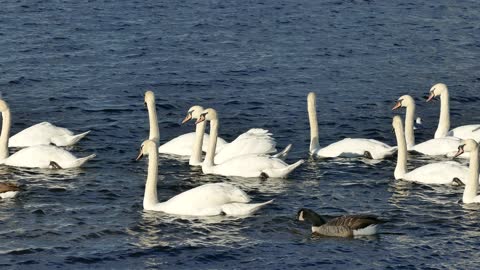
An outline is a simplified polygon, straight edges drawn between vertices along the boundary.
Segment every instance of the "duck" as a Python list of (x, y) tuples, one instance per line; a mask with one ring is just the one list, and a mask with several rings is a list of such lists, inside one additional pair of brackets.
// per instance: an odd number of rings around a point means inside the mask
[(97, 155), (93, 154), (83, 158), (78, 158), (64, 149), (53, 145), (36, 145), (21, 149), (10, 156), (8, 148), (9, 135), (11, 126), (11, 116), (9, 106), (4, 100), (0, 100), (0, 111), (2, 115), (2, 127), (0, 135), (0, 164), (17, 167), (38, 168), (46, 168), (63, 169), (79, 167), (89, 160), (95, 157)]
[(0, 198), (3, 199), (15, 198), (21, 189), (20, 187), (15, 184), (7, 182), (3, 183), (0, 183)]
[(311, 209), (303, 208), (297, 212), (296, 220), (312, 223), (312, 234), (333, 237), (349, 237), (373, 235), (378, 233), (377, 226), (386, 222), (373, 215), (366, 214), (346, 215), (334, 218), (328, 221)]
[(157, 194), (158, 172), (158, 148), (156, 143), (152, 140), (147, 140), (142, 143), (139, 154), (135, 160), (141, 160), (144, 156), (148, 156), (148, 172), (143, 201), (143, 209), (147, 211), (156, 211), (174, 215), (191, 216), (215, 216), (219, 215), (240, 216), (250, 215), (265, 206), (273, 202), (273, 200), (260, 203), (250, 203), (251, 199), (244, 191), (237, 187), (228, 183), (209, 183), (190, 189), (175, 196), (164, 202), (159, 202)]
[(392, 124), (394, 129), (398, 147), (397, 158), (397, 162), (394, 173), (395, 180), (402, 180), (426, 184), (432, 184), (461, 185), (465, 183), (468, 173), (468, 169), (459, 163), (452, 161), (450, 161), (431, 163), (415, 169), (409, 172), (407, 169), (407, 158), (408, 156), (405, 137), (402, 120), (400, 116), (397, 115), (393, 117)]
[(429, 102), (435, 98), (440, 97), (440, 114), (438, 126), (435, 133), (434, 138), (440, 138), (449, 136), (456, 137), (462, 139), (473, 139), (480, 142), (480, 124), (473, 124), (461, 126), (450, 130), (450, 113), (449, 96), (449, 92), (447, 86), (443, 83), (438, 83), (430, 88), (429, 95), (426, 101)]
[[(200, 125), (196, 127), (197, 131), (180, 135), (170, 140), (159, 146), (158, 152), (174, 158), (180, 158), (192, 155), (192, 148), (196, 137), (201, 133), (201, 129), (206, 127)], [(149, 139), (155, 141), (158, 145), (160, 142), (160, 134), (157, 117), (155, 97), (154, 92), (149, 90), (145, 92), (144, 101), (146, 107), (147, 107), (149, 119)], [(186, 122), (193, 116), (204, 110), (201, 106), (193, 106), (189, 111), (188, 116), (181, 122), (184, 123)], [(209, 134), (205, 134), (204, 139), (205, 150), (207, 150)], [(219, 146), (227, 143), (221, 137), (218, 141)]]
[[(419, 144), (415, 143), (414, 127), (415, 107), (416, 107), (414, 99), (409, 95), (404, 95), (397, 99), (395, 106), (391, 110), (396, 110), (400, 108), (406, 108), (405, 125), (405, 134), (406, 138), (407, 150), (419, 153), (424, 155), (431, 156), (439, 156), (452, 155), (456, 153), (461, 140), (460, 138), (453, 137), (451, 136), (431, 139), (426, 141)], [(460, 156), (467, 159), (469, 157), (466, 153)]]
[[(215, 155), (216, 141), (218, 132), (219, 120), (216, 110), (212, 108), (208, 108), (203, 111), (196, 123), (201, 123), (205, 121), (210, 121), (210, 138), (209, 147), (202, 165), (202, 171), (206, 174), (214, 174), (226, 176), (236, 176), (248, 178), (252, 177), (273, 178), (285, 178), (295, 169), (299, 166), (304, 163), (304, 160), (300, 160), (290, 165), (286, 163), (277, 156), (271, 156), (260, 153), (252, 153), (256, 147), (265, 149), (262, 144), (266, 144), (263, 138), (244, 138), (232, 143), (224, 148), (222, 152), (228, 148), (231, 153), (236, 153), (236, 155), (218, 164), (216, 157), (219, 153)], [(257, 144), (261, 144), (259, 147)]]
[(366, 157), (372, 159), (382, 159), (391, 156), (395, 153), (396, 148), (374, 139), (356, 138), (344, 138), (344, 139), (333, 143), (325, 147), (320, 147), (316, 107), (316, 94), (313, 92), (309, 92), (307, 99), (307, 104), (310, 128), (310, 146), (309, 150), (310, 154), (323, 158), (346, 157), (350, 158), (353, 157)]
[(478, 195), (479, 175), (479, 145), (475, 140), (471, 139), (462, 140), (457, 152), (454, 157), (460, 156), (464, 152), (470, 152), (469, 172), (468, 179), (465, 184), (465, 187), (463, 195), (462, 202), (466, 204), (476, 203), (480, 203), (480, 195)]

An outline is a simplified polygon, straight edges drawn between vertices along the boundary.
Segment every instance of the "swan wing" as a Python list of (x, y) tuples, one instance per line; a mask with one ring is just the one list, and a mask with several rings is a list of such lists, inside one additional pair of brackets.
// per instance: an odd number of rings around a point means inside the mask
[(445, 137), (441, 138), (431, 139), (421, 143), (414, 146), (409, 150), (412, 150), (421, 153), (425, 155), (430, 155), (434, 156), (439, 155), (445, 155), (451, 153), (455, 154), (457, 151), (460, 143), (460, 139), (455, 137)]
[[(61, 148), (55, 146), (47, 145), (39, 145), (22, 149), (9, 157), (5, 162), (6, 165), (19, 167), (38, 168), (49, 168), (52, 161), (57, 163), (61, 168), (68, 168), (77, 167), (81, 165), (78, 161), (83, 159), (77, 158), (69, 152)], [(87, 157), (89, 159), (94, 157), (94, 155)]]
[[(192, 153), (193, 146), (195, 138), (195, 132), (191, 132), (179, 136), (159, 146), (159, 153), (165, 154), (185, 156), (190, 156)], [(202, 150), (205, 151), (208, 149), (209, 141), (209, 134), (204, 134), (202, 146)], [(226, 141), (221, 138), (217, 138), (217, 153), (221, 149), (227, 144)]]
[(214, 165), (213, 170), (215, 174), (227, 176), (254, 177), (258, 177), (267, 170), (278, 169), (283, 169), (289, 166), (282, 160), (263, 155), (250, 154), (232, 158), (218, 165)]
[(468, 168), (456, 162), (450, 161), (445, 162), (441, 162), (429, 164), (418, 168), (412, 171), (407, 173), (403, 178), (404, 180), (411, 181), (428, 184), (451, 184), (454, 179), (456, 178), (460, 179), (464, 184), (468, 177)]
[(65, 128), (58, 127), (48, 122), (42, 122), (25, 129), (21, 131), (13, 136), (9, 138), (9, 147), (26, 147), (36, 145), (49, 144), (52, 142), (51, 139), (52, 137), (63, 136), (73, 136), (73, 132)]
[(363, 156), (367, 151), (371, 154), (374, 159), (381, 158), (393, 154), (395, 148), (388, 145), (379, 141), (371, 139), (355, 138), (345, 138), (345, 139), (338, 141), (318, 150), (316, 154), (322, 157), (354, 157)]
[(448, 136), (452, 136), (457, 137), (463, 139), (473, 139), (477, 141), (477, 142), (480, 141), (480, 125), (478, 124), (473, 124), (471, 125), (466, 125), (455, 128), (450, 131), (449, 130)]

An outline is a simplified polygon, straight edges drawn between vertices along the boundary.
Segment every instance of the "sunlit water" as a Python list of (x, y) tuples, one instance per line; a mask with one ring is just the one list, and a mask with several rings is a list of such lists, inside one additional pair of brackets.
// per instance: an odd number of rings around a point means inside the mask
[[(310, 268), (362, 269), (437, 268), (478, 269), (480, 207), (458, 204), (463, 188), (422, 186), (393, 180), (395, 159), (376, 162), (360, 159), (320, 160), (308, 156), (309, 131), (305, 97), (310, 90), (317, 93), (321, 146), (346, 137), (374, 138), (395, 145), (391, 124), (393, 101), (405, 93), (416, 97), (418, 113), (425, 123), (416, 133), (418, 142), (432, 137), (438, 120), (439, 102), (425, 104), (424, 97), (433, 83), (444, 82), (450, 87), (452, 126), (480, 122), (478, 89), (480, 80), (479, 49), (479, 4), (475, 1), (433, 1), (429, 3), (380, 1), (149, 1), (6, 1), (0, 10), (0, 92), (12, 109), (13, 133), (38, 122), (49, 121), (77, 132), (92, 130), (87, 138), (71, 149), (78, 157), (96, 153), (97, 157), (80, 170), (58, 171), (0, 168), (1, 180), (22, 184), (27, 190), (15, 200), (0, 201), (0, 267), (7, 269), (101, 268), (250, 269), (266, 268), (273, 269)], [(196, 104), (216, 108), (221, 115), (221, 136), (230, 141), (251, 127), (265, 127), (275, 135), (279, 148), (294, 143), (288, 162), (304, 158), (308, 161), (286, 179), (244, 179), (202, 175), (199, 169), (189, 167), (187, 162), (160, 158), (159, 198), (163, 200), (188, 189), (210, 182), (230, 182), (243, 188), (256, 201), (276, 200), (251, 217), (186, 218), (142, 211), (142, 203), (147, 163), (133, 162), (140, 144), (148, 135), (147, 113), (143, 105), (143, 92), (151, 88), (156, 94), (162, 142), (194, 129), (193, 124), (179, 125), (189, 106)], [(359, 239), (311, 238), (309, 225), (293, 221), (299, 207), (308, 207), (329, 216), (351, 213), (373, 213), (387, 220), (379, 236)], [(432, 161), (416, 157), (409, 161), (409, 169)]]

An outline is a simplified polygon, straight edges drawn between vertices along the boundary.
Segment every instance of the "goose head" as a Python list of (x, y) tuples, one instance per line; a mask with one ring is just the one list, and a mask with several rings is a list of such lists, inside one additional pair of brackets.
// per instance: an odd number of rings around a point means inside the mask
[(454, 156), (454, 158), (464, 153), (465, 152), (471, 152), (478, 148), (478, 144), (475, 140), (471, 139), (461, 140), (459, 147), (458, 146), (458, 151)]
[(442, 95), (444, 93), (448, 91), (446, 85), (442, 83), (438, 83), (431, 87), (431, 88), (429, 92), (429, 95), (426, 101), (428, 102), (433, 99), (437, 97)]
[(155, 104), (155, 96), (153, 92), (149, 90), (145, 92), (144, 102), (145, 106), (147, 106), (151, 104)]
[(414, 105), (414, 99), (409, 95), (402, 95), (396, 102), (396, 103), (392, 109), (392, 111), (397, 109), (401, 107), (406, 107), (404, 108), (411, 106), (413, 103)]
[(297, 213), (296, 219), (300, 221), (306, 221), (312, 223), (313, 226), (320, 226), (326, 223), (326, 221), (318, 214), (312, 210), (311, 209), (303, 208), (302, 207)]
[(4, 112), (9, 110), (8, 104), (3, 100), (0, 99), (0, 112)]
[(187, 122), (192, 119), (199, 119), (201, 114), (204, 110), (205, 109), (201, 106), (195, 105), (188, 109), (187, 114), (182, 123), (183, 124)]
[(212, 108), (208, 108), (201, 112), (200, 116), (197, 120), (195, 124), (196, 124), (200, 123), (204, 121), (208, 121), (217, 120), (218, 118), (216, 110)]
[(137, 161), (143, 158), (143, 156), (149, 155), (153, 152), (155, 152), (157, 151), (157, 147), (155, 142), (152, 140), (145, 140), (141, 145), (141, 147), (138, 155), (136, 159), (136, 161)]

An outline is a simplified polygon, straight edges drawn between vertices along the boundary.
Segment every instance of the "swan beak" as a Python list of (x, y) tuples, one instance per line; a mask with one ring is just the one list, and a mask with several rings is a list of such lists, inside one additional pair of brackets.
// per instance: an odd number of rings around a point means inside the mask
[(187, 116), (183, 119), (184, 120), (180, 123), (183, 124), (187, 122), (192, 119), (192, 118), (191, 114), (187, 114)]
[(140, 152), (136, 158), (135, 161), (137, 161), (141, 159), (142, 159), (143, 155), (142, 150), (140, 150)]
[(392, 109), (392, 111), (397, 109), (401, 107), (401, 105), (402, 105), (400, 101), (397, 101), (395, 105)]
[(205, 121), (205, 116), (203, 115), (201, 115), (200, 118), (197, 119), (195, 123), (196, 124), (198, 124), (204, 121)]
[(427, 102), (431, 101), (434, 97), (434, 93), (432, 92), (431, 91), (426, 101)]
[(459, 147), (458, 152), (452, 157), (455, 158), (464, 153), (463, 147)]

